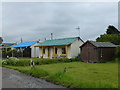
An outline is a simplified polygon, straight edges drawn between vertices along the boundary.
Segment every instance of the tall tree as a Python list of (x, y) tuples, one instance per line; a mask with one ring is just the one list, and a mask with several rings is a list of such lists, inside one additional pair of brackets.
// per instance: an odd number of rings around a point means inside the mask
[(120, 34), (120, 31), (118, 29), (111, 25), (109, 25), (106, 32), (108, 34)]
[(102, 35), (99, 35), (101, 36), (97, 38), (96, 41), (99, 42), (111, 42), (117, 45), (120, 45), (120, 34), (106, 34)]
[(0, 45), (3, 41), (3, 38), (1, 36), (0, 39)]
[(96, 41), (99, 42), (111, 42), (117, 45), (120, 45), (120, 31), (116, 28), (113, 26), (109, 25), (107, 29), (106, 34), (100, 35), (101, 36), (97, 38)]

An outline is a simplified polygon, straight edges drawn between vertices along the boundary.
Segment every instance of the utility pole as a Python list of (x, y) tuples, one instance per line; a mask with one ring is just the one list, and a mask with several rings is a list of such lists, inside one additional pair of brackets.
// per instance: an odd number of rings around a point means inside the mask
[(53, 40), (53, 33), (51, 33), (51, 40)]
[(46, 42), (46, 37), (45, 40)]
[(77, 29), (79, 33), (78, 32), (80, 38), (80, 27), (79, 26), (75, 29)]

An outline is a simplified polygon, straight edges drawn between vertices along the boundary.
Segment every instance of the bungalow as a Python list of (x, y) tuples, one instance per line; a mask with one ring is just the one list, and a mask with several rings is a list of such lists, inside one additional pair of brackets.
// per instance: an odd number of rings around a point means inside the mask
[(37, 48), (39, 48), (39, 58), (52, 58), (50, 59), (55, 58), (61, 58), (59, 57), (64, 58), (71, 58), (77, 56), (78, 56), (79, 52), (80, 54), (79, 47), (79, 46), (83, 44), (84, 43), (83, 40), (80, 39), (80, 37), (72, 37), (70, 38), (65, 38), (59, 39), (47, 40), (42, 43), (41, 43), (37, 45), (34, 46)]
[[(17, 52), (14, 54), (16, 58), (17, 57), (34, 57), (34, 45), (36, 45), (40, 42), (38, 41), (29, 41), (31, 42), (26, 42), (20, 43), (12, 47), (15, 48)], [(38, 57), (38, 52), (37, 55)], [(37, 49), (37, 51), (38, 51), (38, 50)]]
[(0, 47), (2, 51), (2, 58), (6, 58), (8, 56), (12, 57), (12, 53), (11, 52), (7, 52), (9, 51), (13, 48), (11, 47), (17, 44), (15, 43), (2, 43), (0, 46)]
[(115, 50), (117, 46), (118, 45), (115, 45), (110, 42), (98, 42), (92, 41), (89, 41), (85, 42), (81, 47), (80, 45), (81, 51), (81, 57), (82, 61), (87, 62), (106, 62), (114, 59), (115, 57)]
[(3, 42), (1, 49), (2, 47), (2, 50), (6, 51), (6, 52), (10, 50), (11, 50), (12, 46), (16, 45), (16, 43), (6, 43), (4, 44)]

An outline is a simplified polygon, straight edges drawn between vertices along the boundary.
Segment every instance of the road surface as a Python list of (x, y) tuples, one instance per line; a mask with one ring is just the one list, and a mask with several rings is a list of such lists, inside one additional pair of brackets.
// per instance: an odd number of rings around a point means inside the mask
[(27, 75), (18, 71), (11, 69), (6, 68), (2, 68), (2, 88), (65, 88), (65, 87), (58, 85), (53, 84), (42, 79), (36, 78), (29, 75)]

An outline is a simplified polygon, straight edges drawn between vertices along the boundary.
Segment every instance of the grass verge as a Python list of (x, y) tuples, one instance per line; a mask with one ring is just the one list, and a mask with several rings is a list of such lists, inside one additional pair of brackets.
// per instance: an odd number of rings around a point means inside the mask
[[(42, 78), (48, 81), (68, 87), (73, 88), (118, 88), (118, 67), (117, 63), (113, 62), (105, 63), (90, 63), (76, 62), (72, 62), (70, 63), (62, 63), (42, 65), (36, 65), (34, 69), (30, 69), (30, 66), (23, 66), (25, 67), (19, 66), (6, 66), (4, 67), (15, 69), (19, 71), (33, 76), (36, 77)], [(66, 72), (64, 72), (64, 68), (66, 67)]]

